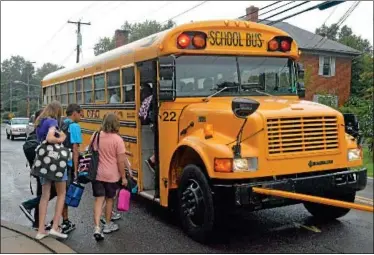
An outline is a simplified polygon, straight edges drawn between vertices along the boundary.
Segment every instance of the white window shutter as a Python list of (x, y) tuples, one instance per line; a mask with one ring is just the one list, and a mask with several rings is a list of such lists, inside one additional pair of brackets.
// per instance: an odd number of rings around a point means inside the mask
[(323, 56), (319, 56), (319, 68), (318, 75), (322, 76), (323, 74), (323, 70), (324, 58)]
[(335, 61), (336, 63), (335, 58), (336, 57), (331, 57), (331, 62), (330, 66), (331, 70), (331, 76), (335, 76), (335, 72), (336, 66)]

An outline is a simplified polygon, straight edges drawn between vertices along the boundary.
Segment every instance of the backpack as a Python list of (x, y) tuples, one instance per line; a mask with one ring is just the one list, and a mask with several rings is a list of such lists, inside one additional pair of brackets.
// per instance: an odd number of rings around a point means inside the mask
[(61, 127), (61, 131), (62, 131), (66, 134), (66, 138), (63, 143), (63, 145), (64, 147), (72, 149), (73, 146), (71, 142), (70, 135), (70, 131), (69, 126), (74, 122), (63, 122), (63, 123)]
[[(36, 157), (36, 150), (39, 145), (39, 144), (35, 130), (34, 131), (30, 133), (25, 142), (23, 146), (23, 150), (26, 158), (30, 167), (31, 168), (33, 164)], [(31, 184), (31, 178), (32, 174), (30, 172), (30, 183), (29, 183), (31, 194), (34, 195), (33, 190)]]
[(31, 133), (30, 133), (25, 142), (23, 146), (23, 150), (26, 158), (28, 162), (30, 167), (33, 165), (36, 155), (36, 149), (39, 145), (39, 143), (37, 139), (36, 132), (34, 131)]

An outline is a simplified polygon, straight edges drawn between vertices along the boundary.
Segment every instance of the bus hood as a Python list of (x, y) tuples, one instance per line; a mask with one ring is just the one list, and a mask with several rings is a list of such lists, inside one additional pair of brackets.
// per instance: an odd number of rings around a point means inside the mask
[[(252, 115), (258, 114), (265, 118), (274, 117), (316, 116), (337, 116), (337, 111), (332, 108), (325, 105), (313, 102), (289, 98), (265, 97), (247, 97), (260, 103), (259, 109)], [(213, 116), (218, 115), (224, 118), (228, 117), (231, 120), (230, 116), (237, 119), (233, 114), (231, 106), (232, 99), (226, 98), (212, 98), (207, 102), (190, 104), (184, 111), (185, 113), (190, 112), (199, 116), (205, 115), (207, 118), (207, 122), (209, 122), (209, 116)]]
[[(243, 137), (249, 136), (257, 132), (266, 131), (270, 122), (277, 123), (283, 120), (293, 127), (293, 123), (300, 122), (301, 117), (307, 117), (311, 119), (306, 121), (314, 121), (317, 126), (321, 123), (323, 126), (324, 117), (332, 118), (336, 125), (344, 123), (341, 114), (332, 108), (324, 105), (308, 101), (300, 100), (296, 98), (262, 97), (247, 97), (259, 102), (260, 105), (256, 112), (249, 116), (243, 133)], [(235, 116), (232, 110), (232, 98), (212, 98), (207, 102), (191, 103), (182, 111), (179, 125), (180, 131), (194, 122), (194, 126), (189, 133), (190, 135), (194, 130), (196, 131), (204, 129), (204, 125), (208, 124), (212, 124), (215, 133), (220, 135), (223, 140), (235, 140), (244, 120)]]

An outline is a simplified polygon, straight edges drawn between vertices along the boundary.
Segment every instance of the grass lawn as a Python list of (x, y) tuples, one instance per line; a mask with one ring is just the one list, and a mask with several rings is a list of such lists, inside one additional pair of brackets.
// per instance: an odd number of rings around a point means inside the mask
[(366, 167), (368, 171), (368, 176), (373, 177), (373, 154), (369, 152), (368, 148), (364, 148), (364, 167)]

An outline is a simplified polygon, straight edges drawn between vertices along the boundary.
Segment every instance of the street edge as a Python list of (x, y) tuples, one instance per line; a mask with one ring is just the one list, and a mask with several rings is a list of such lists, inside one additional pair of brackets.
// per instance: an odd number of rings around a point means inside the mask
[(72, 254), (76, 254), (78, 252), (76, 252), (66, 245), (52, 238), (48, 238), (48, 237), (41, 240), (36, 240), (35, 238), (36, 232), (26, 227), (19, 225), (14, 224), (3, 220), (1, 220), (1, 227), (3, 227), (9, 230), (16, 232), (25, 236), (31, 239), (35, 242), (40, 244), (50, 250), (54, 253)]

